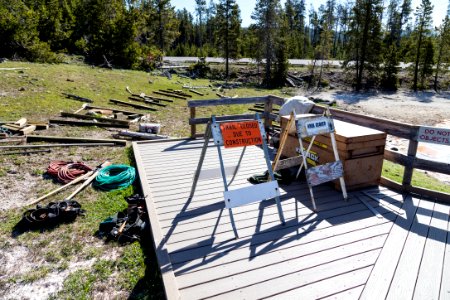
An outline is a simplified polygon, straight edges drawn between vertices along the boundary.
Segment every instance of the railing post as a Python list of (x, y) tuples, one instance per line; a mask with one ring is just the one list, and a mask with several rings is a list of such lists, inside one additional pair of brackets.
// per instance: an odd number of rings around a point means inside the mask
[(407, 154), (410, 159), (411, 163), (405, 166), (402, 183), (403, 188), (406, 189), (411, 186), (411, 182), (413, 173), (414, 165), (414, 160), (416, 156), (418, 145), (418, 141), (414, 139), (410, 139), (409, 141), (409, 145), (408, 149)]
[(273, 108), (273, 102), (270, 96), (266, 96), (266, 101), (264, 105), (265, 118), (264, 121), (264, 126), (266, 130), (267, 133), (268, 131), (267, 129), (272, 127), (272, 121), (269, 116), (270, 113), (271, 115)]
[[(191, 138), (194, 139), (196, 138), (196, 124), (192, 124), (191, 127)], [(194, 107), (190, 107), (190, 119), (195, 119), (196, 115), (196, 108)]]

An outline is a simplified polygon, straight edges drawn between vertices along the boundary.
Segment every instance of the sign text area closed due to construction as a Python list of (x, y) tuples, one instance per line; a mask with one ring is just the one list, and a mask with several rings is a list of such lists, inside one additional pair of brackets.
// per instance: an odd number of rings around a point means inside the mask
[(220, 126), (221, 131), (225, 148), (238, 147), (248, 146), (253, 145), (258, 145), (262, 144), (262, 139), (258, 121), (243, 121), (241, 122), (237, 122), (221, 123)]
[(419, 142), (432, 143), (444, 145), (450, 145), (450, 129), (434, 127), (420, 127), (419, 130), (417, 139)]

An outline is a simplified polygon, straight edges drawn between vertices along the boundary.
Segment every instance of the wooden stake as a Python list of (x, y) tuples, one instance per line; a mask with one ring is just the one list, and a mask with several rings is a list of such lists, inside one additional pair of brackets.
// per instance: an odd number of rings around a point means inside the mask
[(277, 151), (276, 156), (272, 164), (272, 170), (275, 171), (276, 169), (287, 139), (289, 131), (293, 124), (295, 120), (295, 116), (293, 112), (291, 112), (289, 120), (286, 127), (285, 127), (281, 136), (280, 143), (279, 147)]
[(112, 164), (108, 161), (105, 161), (101, 166), (97, 167), (95, 171), (91, 174), (81, 186), (77, 188), (74, 192), (64, 199), (65, 200), (71, 200), (74, 196), (80, 192), (92, 182), (96, 177), (101, 169)]
[(30, 200), (25, 206), (33, 205), (38, 203), (43, 200), (67, 188), (79, 182), (84, 180), (93, 174), (93, 171), (90, 171), (85, 174), (60, 187), (34, 200)]

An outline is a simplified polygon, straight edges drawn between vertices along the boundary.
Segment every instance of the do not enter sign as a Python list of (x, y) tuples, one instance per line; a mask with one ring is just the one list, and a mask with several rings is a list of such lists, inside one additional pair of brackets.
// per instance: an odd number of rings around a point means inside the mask
[(260, 130), (258, 121), (244, 121), (240, 122), (221, 123), (220, 127), (223, 139), (224, 148), (239, 147), (254, 145), (258, 145), (262, 144), (262, 138)]

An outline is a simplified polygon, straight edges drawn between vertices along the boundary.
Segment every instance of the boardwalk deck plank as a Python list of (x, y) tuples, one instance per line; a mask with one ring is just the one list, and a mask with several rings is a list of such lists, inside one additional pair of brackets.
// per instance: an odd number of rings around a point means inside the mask
[(432, 217), (424, 251), (414, 292), (414, 299), (438, 299), (440, 290), (441, 277), (435, 275), (442, 273), (444, 259), (445, 247), (447, 236), (447, 228), (449, 216), (448, 213), (448, 207), (437, 202), (432, 213)]
[[(162, 273), (166, 294), (169, 299), (199, 299), (210, 298), (225, 299), (290, 298), (313, 299), (372, 299), (372, 295), (405, 299), (419, 299), (430, 298), (450, 299), (450, 259), (449, 206), (409, 197), (405, 198), (396, 192), (384, 187), (370, 187), (363, 190), (349, 193), (349, 202), (343, 201), (342, 194), (325, 184), (314, 188), (318, 212), (313, 211), (308, 189), (304, 181), (297, 181), (287, 185), (280, 184), (281, 201), (286, 221), (284, 227), (280, 223), (274, 199), (235, 208), (233, 212), (240, 237), (235, 239), (223, 200), (223, 184), (219, 173), (199, 181), (193, 198), (188, 200), (193, 178), (203, 144), (203, 140), (170, 140), (133, 143), (139, 175), (147, 203), (158, 262)], [(250, 176), (263, 173), (267, 169), (261, 148), (252, 146), (247, 148), (230, 188), (235, 189), (251, 185), (247, 180)], [(210, 143), (202, 170), (209, 174), (220, 167), (216, 147)], [(229, 181), (232, 177), (231, 170), (238, 162), (242, 149), (236, 148), (222, 151)], [(380, 213), (381, 218), (377, 218), (359, 199), (363, 199)], [(414, 270), (407, 269), (411, 260)]]

